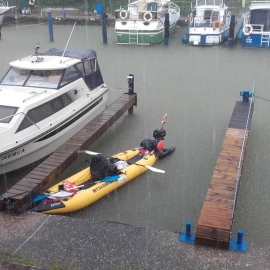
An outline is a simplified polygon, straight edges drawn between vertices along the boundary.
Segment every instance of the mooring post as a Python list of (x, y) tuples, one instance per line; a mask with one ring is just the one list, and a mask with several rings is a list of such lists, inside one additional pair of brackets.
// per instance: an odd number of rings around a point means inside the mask
[(242, 244), (243, 236), (243, 231), (242, 230), (238, 230), (237, 243), (238, 244)]
[(107, 44), (107, 26), (106, 28), (107, 20), (107, 15), (108, 14), (104, 13), (103, 12), (101, 20), (102, 24), (102, 29), (103, 43), (106, 44)]
[[(127, 77), (128, 85), (128, 94), (130, 95), (134, 94), (134, 76), (133, 74), (129, 74)], [(128, 109), (128, 113), (131, 114), (133, 113), (133, 105), (132, 107)]]
[(52, 15), (50, 10), (48, 10), (47, 13), (48, 24), (49, 34), (50, 42), (53, 42), (54, 41), (53, 34), (53, 30), (52, 19)]
[(243, 90), (245, 91), (240, 91), (240, 96), (244, 97), (243, 98), (243, 100), (242, 101), (247, 103), (248, 101), (249, 103), (249, 97), (253, 96), (251, 95), (253, 94), (248, 92), (250, 91), (246, 90)]
[(169, 41), (169, 13), (165, 13), (165, 17), (164, 30), (164, 44), (167, 45), (168, 45)]
[(233, 239), (230, 240), (230, 250), (240, 251), (242, 252), (246, 252), (247, 250), (247, 242), (245, 241), (243, 241), (243, 235), (244, 235), (242, 230), (238, 230), (237, 236), (237, 240)]
[(192, 234), (191, 231), (191, 222), (186, 222), (186, 228), (185, 232), (181, 232), (180, 235), (179, 239), (181, 242), (194, 243), (195, 239), (195, 234)]
[(229, 30), (229, 39), (228, 37), (229, 42), (229, 46), (233, 46), (234, 42), (234, 37), (235, 21), (235, 15), (231, 15), (231, 20)]

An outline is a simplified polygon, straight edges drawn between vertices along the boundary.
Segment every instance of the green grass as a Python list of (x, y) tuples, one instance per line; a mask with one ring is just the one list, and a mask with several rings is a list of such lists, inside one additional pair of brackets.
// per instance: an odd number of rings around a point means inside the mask
[(4, 261), (6, 262), (22, 264), (28, 266), (32, 266), (41, 267), (49, 269), (60, 270), (76, 270), (77, 268), (78, 261), (74, 261), (69, 265), (64, 265), (62, 266), (56, 263), (53, 264), (49, 266), (39, 265), (34, 261), (29, 260), (21, 256), (7, 253), (8, 252), (0, 252), (0, 261)]

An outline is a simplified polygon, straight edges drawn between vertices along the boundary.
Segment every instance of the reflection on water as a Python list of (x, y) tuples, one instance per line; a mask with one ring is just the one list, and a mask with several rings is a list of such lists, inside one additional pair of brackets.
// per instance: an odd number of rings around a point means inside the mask
[[(138, 146), (143, 139), (151, 137), (155, 128), (159, 127), (164, 114), (169, 113), (165, 126), (167, 133), (165, 140), (165, 147), (176, 146), (176, 151), (166, 158), (157, 162), (154, 167), (164, 169), (167, 173), (161, 174), (150, 171), (105, 197), (90, 207), (71, 215), (73, 217), (120, 222), (162, 230), (175, 231), (183, 230), (182, 226), (189, 220), (195, 228), (199, 216), (235, 103), (240, 98), (240, 90), (251, 90), (256, 80), (256, 95), (270, 100), (269, 87), (269, 51), (265, 49), (244, 49), (240, 44), (231, 49), (225, 45), (207, 48), (187, 46), (180, 41), (186, 29), (178, 28), (175, 36), (171, 37), (168, 47), (163, 44), (151, 46), (127, 46), (117, 45), (113, 27), (108, 29), (108, 45), (102, 44), (101, 28), (97, 26), (76, 26), (70, 41), (69, 47), (88, 47), (96, 50), (104, 80), (110, 88), (110, 103), (127, 90), (126, 76), (133, 73), (135, 77), (135, 91), (138, 95), (138, 106), (134, 108), (134, 115), (125, 114), (92, 146), (90, 150), (111, 155), (126, 149)], [(267, 230), (270, 224), (269, 215), (266, 214), (270, 205), (269, 164), (270, 154), (268, 114), (270, 109), (270, 103), (261, 99), (256, 99), (246, 157), (237, 201), (233, 231), (242, 229), (246, 235), (245, 240), (264, 244), (268, 244), (270, 237)], [(2, 39), (0, 43), (1, 62), (0, 75), (4, 75), (9, 62), (22, 56), (34, 53), (35, 44), (40, 43), (41, 51), (54, 47), (64, 47), (69, 37), (72, 26), (54, 25), (54, 43), (50, 43), (47, 25), (2, 28)], [(86, 160), (89, 156), (83, 155), (60, 177), (63, 178), (87, 166)], [(10, 176), (8, 180), (1, 180), (1, 190), (8, 188), (9, 182), (16, 179)]]

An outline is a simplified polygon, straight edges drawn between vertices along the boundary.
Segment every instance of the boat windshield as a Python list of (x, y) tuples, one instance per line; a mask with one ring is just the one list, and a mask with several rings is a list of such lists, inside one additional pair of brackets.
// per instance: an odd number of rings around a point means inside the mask
[(1, 104), (0, 109), (0, 123), (9, 123), (12, 119), (15, 113), (17, 112), (18, 108), (19, 107), (3, 106)]
[(30, 70), (20, 69), (12, 67), (4, 77), (1, 82), (2, 85), (12, 85), (21, 86), (47, 88), (57, 89), (63, 72), (63, 70)]

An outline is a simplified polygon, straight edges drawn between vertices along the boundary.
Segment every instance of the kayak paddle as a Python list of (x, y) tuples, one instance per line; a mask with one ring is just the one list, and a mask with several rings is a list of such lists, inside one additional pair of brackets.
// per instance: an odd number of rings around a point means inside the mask
[[(134, 163), (133, 164), (140, 166), (142, 166), (152, 171), (160, 173), (165, 173), (165, 171), (160, 169), (155, 168), (151, 166), (145, 165)], [(101, 154), (101, 153), (89, 151), (90, 150), (87, 150), (83, 151), (87, 154), (92, 155), (96, 155)]]

